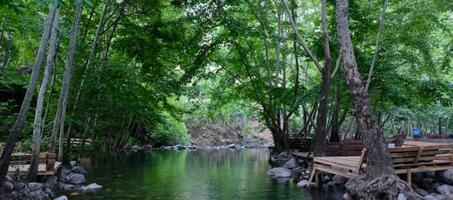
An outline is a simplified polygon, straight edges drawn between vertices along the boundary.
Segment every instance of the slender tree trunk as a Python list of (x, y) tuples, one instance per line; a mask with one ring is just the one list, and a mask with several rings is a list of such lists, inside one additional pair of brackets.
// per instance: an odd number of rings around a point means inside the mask
[[(78, 102), (81, 95), (86, 77), (88, 73), (88, 70), (91, 65), (92, 62), (96, 55), (96, 51), (98, 47), (99, 40), (101, 33), (102, 29), (104, 28), (106, 15), (109, 9), (111, 1), (107, 1), (104, 6), (98, 25), (94, 39), (93, 39), (91, 48), (89, 56), (85, 63), (84, 69), (81, 81), (77, 91), (75, 100), (72, 108), (71, 115), (69, 116), (74, 116), (74, 113), (77, 109)], [(72, 127), (72, 123), (70, 121), (68, 129), (68, 135), (71, 131)]]
[(385, 13), (387, 6), (387, 1), (389, 0), (384, 0), (383, 8), (382, 8), (379, 19), (379, 29), (376, 40), (374, 55), (373, 56), (372, 61), (368, 75), (367, 81), (366, 83), (365, 90), (368, 91), (372, 78), (373, 71), (375, 64), (377, 60), (377, 56), (379, 49), (380, 39), (383, 31), (384, 25), (384, 19)]
[(56, 137), (56, 133), (59, 129), (60, 133), (59, 137), (58, 154), (58, 160), (61, 161), (63, 160), (63, 153), (64, 127), (64, 123), (65, 115), (69, 93), (70, 81), (71, 81), (75, 55), (79, 25), (80, 20), (82, 13), (82, 2), (77, 2), (76, 6), (73, 24), (72, 23), (71, 31), (69, 47), (67, 57), (63, 81), (63, 85), (61, 90), (57, 112), (57, 113), (53, 130), (52, 135)]
[(34, 181), (36, 180), (39, 162), (40, 147), (42, 142), (42, 113), (44, 104), (45, 96), (47, 89), (49, 81), (52, 75), (56, 57), (57, 52), (58, 36), (59, 10), (57, 9), (54, 17), (51, 31), (49, 52), (48, 53), (46, 66), (42, 83), (41, 84), (38, 96), (35, 113), (34, 123), (34, 127), (32, 141), (33, 139), (32, 150), (32, 158), (29, 170), (28, 179), (30, 181)]
[(326, 147), (326, 142), (327, 130), (326, 126), (328, 107), (328, 99), (330, 87), (330, 81), (331, 77), (330, 72), (331, 62), (331, 58), (329, 42), (329, 37), (327, 25), (327, 5), (326, 0), (321, 0), (321, 6), (322, 26), (323, 36), (324, 58), (325, 60), (323, 69), (322, 70), (322, 79), (321, 98), (318, 109), (318, 113), (316, 126), (315, 147), (314, 151), (314, 155), (320, 155), (324, 154)]
[(51, 30), (54, 17), (57, 9), (56, 5), (53, 5), (49, 12), (47, 20), (36, 57), (33, 69), (28, 86), (27, 90), (22, 103), (18, 116), (10, 134), (8, 138), (0, 159), (0, 183), (2, 183), (4, 179), (7, 174), (10, 160), (14, 147), (24, 125), (27, 113), (31, 103), (33, 97), (36, 84), (39, 78), (40, 71), (45, 54), (45, 50), (48, 42)]

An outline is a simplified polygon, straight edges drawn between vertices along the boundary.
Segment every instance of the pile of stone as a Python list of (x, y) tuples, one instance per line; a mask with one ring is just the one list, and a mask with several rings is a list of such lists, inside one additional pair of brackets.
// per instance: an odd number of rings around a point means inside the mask
[(9, 199), (32, 200), (49, 200), (55, 197), (53, 190), (53, 185), (48, 183), (47, 180), (45, 183), (31, 182), (27, 184), (18, 180), (17, 178), (13, 178), (7, 175), (0, 190), (0, 199)]
[(76, 194), (79, 192), (93, 192), (103, 188), (102, 187), (102, 186), (95, 183), (84, 185), (86, 181), (85, 176), (87, 172), (83, 167), (76, 164), (76, 162), (71, 161), (71, 169), (61, 169), (58, 178), (58, 188), (60, 191), (67, 192), (72, 192), (72, 194)]
[(271, 161), (275, 167), (268, 171), (266, 174), (279, 182), (288, 182), (291, 178), (296, 182), (298, 182), (298, 186), (304, 187), (308, 184), (308, 180), (311, 172), (308, 170), (303, 168), (304, 164), (295, 159), (289, 152), (283, 152), (275, 156), (271, 156)]

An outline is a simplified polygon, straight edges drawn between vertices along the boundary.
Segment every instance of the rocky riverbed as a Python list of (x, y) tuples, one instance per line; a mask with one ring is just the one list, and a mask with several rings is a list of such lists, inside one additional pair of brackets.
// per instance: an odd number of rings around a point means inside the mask
[[(409, 198), (405, 194), (401, 194), (398, 196), (398, 200), (414, 199), (433, 200), (453, 200), (453, 167), (447, 170), (435, 172), (429, 172), (413, 173), (412, 178), (412, 185), (413, 191)], [(296, 182), (298, 187), (305, 189), (307, 186), (309, 178), (311, 174), (311, 169), (305, 167), (308, 163), (298, 162), (289, 152), (283, 152), (279, 154), (271, 157), (271, 161), (275, 167), (268, 171), (267, 175), (273, 178), (279, 182), (283, 182), (292, 181)], [(310, 188), (324, 190), (329, 190), (329, 188), (336, 187), (344, 188), (344, 184), (348, 181), (348, 179), (340, 176), (323, 173), (322, 172), (320, 180), (322, 183), (322, 188), (317, 188), (317, 184), (311, 183)], [(342, 198), (346, 200), (353, 199), (346, 191)]]
[(63, 200), (68, 199), (65, 195), (57, 197), (57, 194), (65, 194), (76, 195), (80, 193), (94, 192), (102, 188), (102, 186), (95, 183), (87, 184), (85, 178), (87, 172), (83, 167), (78, 165), (75, 161), (71, 161), (71, 167), (68, 169), (60, 169), (57, 174), (52, 176), (39, 177), (38, 182), (34, 182), (26, 183), (19, 175), (7, 176), (0, 190), (0, 199), (35, 200), (48, 200), (52, 199), (59, 200)]

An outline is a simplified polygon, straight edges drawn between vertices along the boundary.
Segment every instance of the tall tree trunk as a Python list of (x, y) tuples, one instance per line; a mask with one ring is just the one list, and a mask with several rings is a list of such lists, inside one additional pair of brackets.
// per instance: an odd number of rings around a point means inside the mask
[(35, 113), (34, 123), (32, 151), (32, 158), (29, 170), (28, 179), (30, 181), (34, 181), (36, 180), (39, 162), (40, 147), (42, 142), (42, 112), (46, 93), (49, 81), (52, 75), (56, 57), (57, 54), (58, 34), (59, 12), (57, 8), (54, 18), (51, 31), (49, 51), (47, 55), (47, 61), (43, 79), (40, 88), (37, 101)]
[(14, 149), (15, 144), (21, 132), (23, 126), (25, 122), (26, 116), (31, 103), (33, 97), (36, 84), (39, 78), (40, 71), (45, 54), (45, 50), (48, 42), (51, 30), (54, 17), (57, 9), (56, 5), (53, 5), (49, 12), (47, 20), (36, 57), (33, 69), (28, 86), (27, 90), (22, 103), (18, 116), (10, 134), (8, 138), (0, 159), (0, 183), (2, 183), (4, 179), (7, 174), (11, 155)]
[[(70, 82), (71, 80), (74, 62), (75, 53), (76, 49), (77, 39), (79, 24), (82, 13), (82, 3), (80, 0), (76, 5), (73, 24), (72, 23), (71, 31), (70, 40), (65, 69), (63, 81), (63, 85), (61, 90), (57, 112), (53, 129), (52, 136), (55, 137), (58, 129), (60, 133), (59, 137), (58, 150), (58, 160), (62, 162), (63, 156), (63, 151), (64, 129), (64, 122), (66, 109), (69, 93)], [(55, 140), (55, 138), (52, 139)]]
[(348, 22), (348, 0), (336, 0), (336, 23), (344, 69), (346, 76), (346, 80), (349, 92), (352, 97), (359, 129), (361, 133), (367, 151), (366, 174), (351, 179), (346, 185), (348, 191), (357, 199), (396, 199), (400, 192), (408, 193), (409, 187), (396, 176), (392, 174), (394, 171), (392, 161), (389, 154), (385, 149), (383, 134), (379, 132), (379, 127), (373, 115), (371, 107), (370, 99), (366, 90), (360, 74), (358, 68), (353, 50), (353, 45), (351, 40)]
[(322, 25), (323, 37), (324, 57), (325, 63), (324, 61), (324, 66), (322, 70), (322, 78), (321, 97), (318, 109), (316, 128), (315, 144), (314, 155), (320, 155), (324, 154), (326, 146), (326, 142), (327, 130), (326, 126), (328, 106), (328, 99), (330, 87), (330, 81), (331, 77), (330, 72), (331, 62), (331, 58), (329, 42), (329, 37), (327, 25), (327, 5), (326, 0), (321, 0), (321, 9)]
[(332, 123), (331, 134), (329, 140), (331, 142), (338, 142), (340, 141), (339, 128), (340, 130), (339, 115), (340, 110), (341, 96), (340, 81), (339, 79), (337, 85), (336, 89), (335, 102), (335, 107), (333, 113), (332, 119)]

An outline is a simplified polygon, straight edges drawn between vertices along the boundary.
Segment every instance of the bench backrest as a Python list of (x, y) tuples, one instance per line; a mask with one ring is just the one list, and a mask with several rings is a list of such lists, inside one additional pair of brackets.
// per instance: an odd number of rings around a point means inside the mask
[(349, 141), (343, 141), (335, 143), (328, 143), (327, 146), (326, 152), (326, 156), (357, 156), (361, 155), (363, 148), (364, 150), (364, 145), (362, 141), (360, 140), (353, 140)]
[[(39, 164), (45, 164), (47, 169), (53, 169), (54, 166), (56, 161), (56, 153), (42, 152), (44, 153), (40, 153), (39, 158)], [(32, 155), (30, 154), (13, 154), (11, 157), (10, 165), (23, 165), (30, 164), (32, 157)]]

